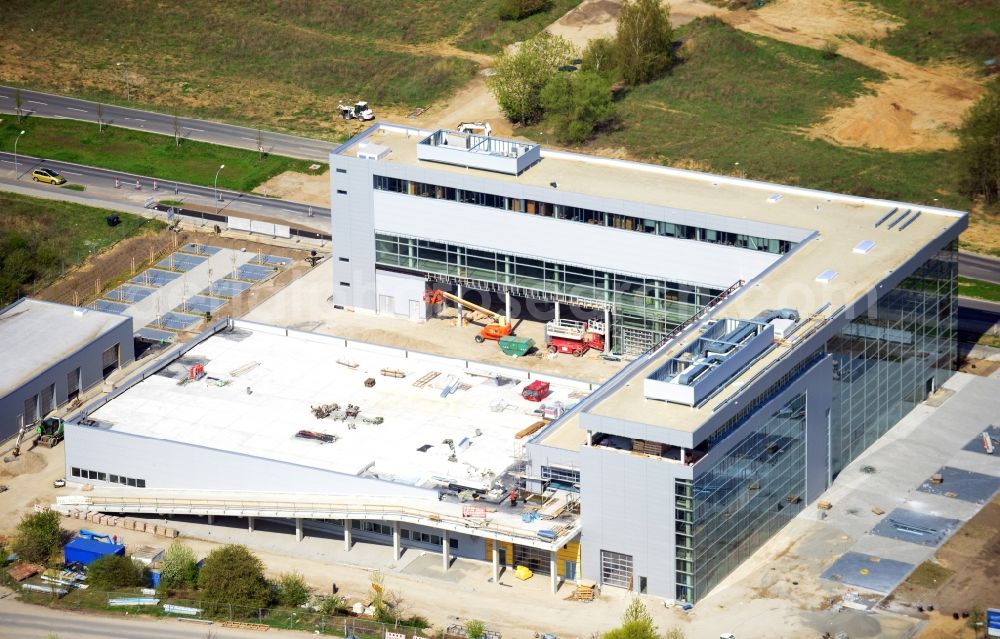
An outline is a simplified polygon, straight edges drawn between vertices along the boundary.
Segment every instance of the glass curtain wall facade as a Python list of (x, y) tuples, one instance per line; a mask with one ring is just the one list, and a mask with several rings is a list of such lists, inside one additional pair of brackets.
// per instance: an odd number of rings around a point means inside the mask
[(705, 306), (723, 291), (691, 283), (673, 282), (520, 256), (464, 246), (376, 232), (376, 265), (414, 272), (435, 273), (450, 276), (458, 280), (475, 280), (563, 295), (611, 304), (613, 308), (612, 343), (616, 353), (620, 353), (623, 328), (650, 332), (653, 343)]
[(831, 475), (835, 476), (938, 386), (950, 377), (955, 369), (957, 356), (957, 302), (956, 297), (957, 247), (953, 244), (919, 267), (912, 275), (870, 307), (867, 313), (846, 325), (838, 335), (827, 344), (834, 357), (834, 397), (831, 412)]
[(675, 494), (677, 550), (676, 569), (677, 598), (691, 602), (702, 597), (804, 508), (806, 473), (806, 395), (801, 393), (791, 399), (766, 421), (752, 431), (730, 452), (693, 481), (679, 480), (675, 485)]

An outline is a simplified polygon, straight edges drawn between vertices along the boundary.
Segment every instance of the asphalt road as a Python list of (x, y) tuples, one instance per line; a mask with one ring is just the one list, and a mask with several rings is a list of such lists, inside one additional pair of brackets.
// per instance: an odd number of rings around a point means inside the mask
[[(243, 639), (262, 636), (259, 631), (241, 630), (224, 628), (216, 624), (208, 626), (201, 624), (180, 622), (176, 620), (157, 620), (146, 617), (118, 617), (69, 612), (19, 602), (10, 597), (0, 600), (0, 635), (5, 639), (45, 639), (52, 636), (62, 639), (106, 639), (114, 637), (126, 637), (133, 639), (203, 639), (210, 630), (212, 638), (221, 639)], [(267, 636), (275, 635), (288, 638), (309, 636), (309, 633), (272, 630), (267, 631)]]
[[(33, 169), (42, 166), (54, 169), (67, 178), (68, 182), (80, 184), (90, 187), (113, 188), (117, 177), (122, 192), (134, 193), (137, 179), (142, 193), (159, 198), (175, 198), (196, 197), (205, 199), (210, 205), (215, 195), (214, 188), (181, 183), (158, 181), (159, 191), (152, 191), (154, 178), (53, 160), (44, 160), (18, 153), (17, 166), (20, 183), (31, 186), (32, 182), (30, 175)], [(328, 233), (329, 209), (291, 201), (260, 197), (219, 188), (218, 194), (222, 201), (217, 204), (223, 213), (231, 208), (299, 223), (311, 222), (310, 226), (320, 226)], [(0, 152), (0, 171), (14, 170), (14, 154)], [(39, 185), (43, 188), (54, 189), (59, 188), (51, 185)]]
[[(187, 139), (252, 150), (258, 150), (258, 130), (250, 128), (204, 120), (179, 117), (178, 122), (182, 136)], [(97, 123), (97, 103), (80, 99), (21, 89), (22, 111), (29, 115), (75, 119)], [(261, 142), (266, 152), (273, 154), (328, 163), (330, 151), (338, 145), (332, 142), (263, 131)], [(175, 131), (174, 116), (170, 115), (106, 104), (102, 104), (102, 121), (111, 125), (173, 136)], [(0, 86), (0, 112), (12, 114), (16, 112), (15, 88)], [(339, 117), (338, 113), (331, 113), (329, 117)]]
[(959, 272), (961, 276), (1000, 283), (1000, 260), (992, 258), (966, 253), (959, 253)]

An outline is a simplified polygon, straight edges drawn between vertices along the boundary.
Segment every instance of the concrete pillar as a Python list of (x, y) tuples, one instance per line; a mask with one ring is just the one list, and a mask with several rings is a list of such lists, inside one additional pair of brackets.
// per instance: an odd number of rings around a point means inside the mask
[(209, 514), (208, 516), (207, 514), (207, 523), (210, 525), (214, 524), (214, 515)]
[(610, 322), (610, 309), (606, 308), (604, 310), (605, 338), (605, 344), (604, 353), (611, 353), (611, 338), (612, 332)]
[(254, 532), (254, 526), (255, 522), (253, 516), (249, 516), (247, 517), (248, 523), (248, 532)]
[(401, 554), (401, 539), (400, 522), (396, 520), (393, 524), (393, 553), (394, 561), (399, 561)]
[(681, 463), (684, 463), (686, 455), (686, 449), (682, 447), (678, 450), (680, 450), (680, 456), (679, 454), (680, 459), (679, 459)]
[(494, 540), (492, 548), (492, 572), (493, 582), (498, 585), (499, 582), (500, 575), (499, 556), (499, 541)]
[(553, 594), (557, 593), (559, 582), (559, 578), (557, 568), (557, 551), (553, 550), (550, 553), (550, 566), (551, 586), (551, 590)]
[(304, 536), (303, 519), (296, 517), (295, 520), (295, 527), (296, 537), (297, 541), (301, 542), (303, 540)]
[[(456, 302), (455, 304), (457, 315), (457, 319), (456, 326), (459, 328), (463, 326), (463, 317), (462, 308), (460, 304)], [(461, 285), (457, 285), (457, 297), (462, 298), (463, 292)]]
[(352, 544), (352, 528), (351, 530), (352, 521), (349, 519), (344, 519), (344, 551), (350, 551)]
[(512, 322), (511, 317), (511, 295), (509, 291), (505, 291), (505, 316), (508, 322)]
[(446, 571), (449, 569), (450, 561), (450, 556), (449, 531), (443, 531), (442, 538), (442, 562), (443, 570)]
[(554, 318), (557, 323), (560, 319), (560, 304), (558, 301), (554, 302)]

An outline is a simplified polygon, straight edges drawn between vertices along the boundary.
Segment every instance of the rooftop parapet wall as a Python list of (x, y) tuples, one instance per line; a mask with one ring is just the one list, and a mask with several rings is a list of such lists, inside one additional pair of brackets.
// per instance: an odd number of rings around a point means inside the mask
[(438, 130), (420, 141), (416, 150), (418, 159), (512, 175), (518, 175), (541, 159), (541, 147), (536, 144), (468, 133), (445, 130)]

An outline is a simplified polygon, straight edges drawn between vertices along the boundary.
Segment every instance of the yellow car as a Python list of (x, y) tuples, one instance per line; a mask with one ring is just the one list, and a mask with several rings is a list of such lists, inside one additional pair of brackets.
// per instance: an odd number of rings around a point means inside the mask
[(32, 179), (37, 182), (43, 182), (58, 185), (66, 184), (66, 179), (54, 170), (46, 168), (42, 168), (32, 171)]

